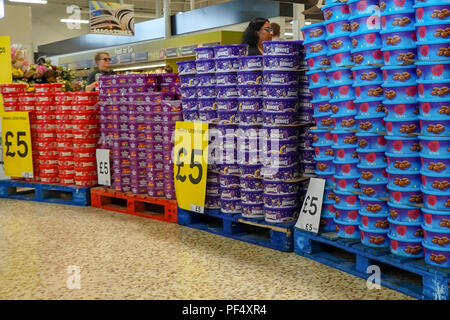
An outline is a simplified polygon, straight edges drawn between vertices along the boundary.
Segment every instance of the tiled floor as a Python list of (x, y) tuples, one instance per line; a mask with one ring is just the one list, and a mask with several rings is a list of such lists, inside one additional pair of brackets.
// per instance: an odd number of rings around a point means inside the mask
[[(398, 292), (384, 288), (377, 290), (368, 290), (364, 280), (291, 253), (285, 253), (169, 223), (87, 207), (77, 207), (0, 199), (0, 299), (220, 299), (278, 299), (289, 300), (318, 299), (413, 299)], [(78, 270), (80, 277), (76, 282)]]

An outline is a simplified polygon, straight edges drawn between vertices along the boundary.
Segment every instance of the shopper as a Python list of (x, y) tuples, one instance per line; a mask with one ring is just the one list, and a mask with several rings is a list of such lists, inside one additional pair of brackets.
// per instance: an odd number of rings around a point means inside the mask
[(87, 81), (87, 85), (85, 89), (88, 92), (95, 91), (95, 89), (97, 85), (98, 77), (101, 75), (108, 75), (115, 74), (115, 72), (111, 69), (110, 65), (111, 59), (108, 52), (98, 52), (95, 56), (94, 58), (97, 65), (97, 68), (90, 74), (89, 75)]
[(248, 26), (244, 32), (242, 39), (242, 44), (249, 44), (248, 53), (249, 56), (260, 55), (264, 54), (262, 43), (264, 41), (272, 41), (272, 34), (273, 30), (268, 19), (262, 18), (256, 18), (249, 22)]
[(272, 40), (283, 40), (280, 37), (280, 25), (278, 23), (274, 22), (272, 22), (271, 25), (271, 27), (273, 31), (272, 36)]

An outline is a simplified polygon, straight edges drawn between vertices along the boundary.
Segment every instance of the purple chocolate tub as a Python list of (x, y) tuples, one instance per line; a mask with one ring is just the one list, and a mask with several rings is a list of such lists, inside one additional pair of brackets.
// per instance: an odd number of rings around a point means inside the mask
[(432, 228), (433, 230), (440, 231), (449, 231), (450, 229), (450, 211), (434, 210), (423, 208), (421, 210), (423, 214), (423, 226), (427, 228)]
[(237, 82), (241, 85), (261, 85), (263, 82), (263, 73), (260, 71), (245, 71), (241, 72), (237, 72)]
[(226, 214), (238, 214), (242, 212), (241, 200), (230, 200), (220, 199), (220, 203), (221, 211), (222, 212)]
[(196, 69), (196, 62), (193, 60), (189, 60), (187, 61), (182, 61), (176, 62), (178, 68), (178, 72), (180, 76), (183, 75), (191, 74), (195, 74), (197, 72)]
[(196, 52), (196, 60), (206, 60), (213, 59), (215, 58), (214, 53), (214, 47), (200, 47), (193, 50)]
[(236, 57), (247, 56), (248, 50), (248, 45), (244, 44), (234, 44), (232, 45), (219, 45), (214, 47), (214, 52), (215, 58), (229, 58)]
[(373, 214), (379, 216), (385, 216), (388, 214), (388, 210), (387, 201), (372, 197), (367, 197), (363, 195), (358, 195), (359, 198), (361, 209), (360, 213), (369, 214)]
[(208, 209), (219, 209), (220, 207), (220, 196), (213, 196), (207, 195), (205, 199), (205, 207)]
[(362, 50), (379, 49), (382, 45), (382, 41), (380, 36), (378, 32), (369, 31), (367, 32), (362, 32), (352, 33), (350, 34), (351, 42), (351, 49), (356, 50)]
[(263, 111), (262, 114), (264, 121), (263, 125), (269, 126), (290, 125), (298, 123), (297, 119), (296, 118), (296, 114), (292, 112), (285, 113), (275, 112), (271, 112)]
[(273, 55), (271, 56), (264, 56), (264, 70), (270, 70), (283, 71), (281, 70), (290, 71), (295, 71), (300, 69), (299, 58), (297, 55)]
[(239, 97), (241, 98), (254, 99), (262, 98), (263, 94), (263, 87), (260, 85), (240, 85), (236, 88), (238, 88)]
[(242, 71), (262, 71), (263, 67), (263, 57), (261, 56), (243, 56), (239, 58), (240, 66), (239, 70)]
[(240, 192), (241, 196), (241, 203), (244, 204), (262, 204), (264, 203), (264, 199), (263, 192), (261, 191), (242, 191)]
[(410, 135), (414, 133), (419, 133), (420, 129), (420, 124), (418, 118), (395, 119), (386, 119), (385, 117), (385, 122), (386, 132), (388, 136), (406, 136)]
[[(197, 97), (200, 99), (213, 99), (217, 97), (217, 92), (215, 92), (220, 90), (216, 90), (216, 87), (209, 86), (205, 87), (197, 86)], [(192, 97), (187, 97), (190, 98), (194, 98)]]
[[(273, 85), (297, 85), (300, 83), (299, 78), (299, 73), (295, 71), (263, 71), (263, 82), (264, 84)], [(312, 77), (315, 79), (316, 75)]]
[(264, 119), (263, 118), (262, 114), (260, 111), (257, 111), (253, 112), (241, 112), (240, 115), (240, 124), (247, 125), (263, 124)]
[(377, 134), (371, 133), (367, 133), (357, 132), (356, 135), (358, 143), (358, 147), (365, 150), (368, 149), (374, 149), (383, 151), (386, 149), (386, 145), (385, 136)]
[(211, 59), (209, 60), (200, 60), (195, 62), (196, 66), (196, 72), (199, 73), (213, 73), (216, 71), (215, 66), (215, 60)]
[(237, 58), (225, 58), (223, 59), (215, 59), (215, 71), (218, 72), (235, 72), (239, 71), (240, 65), (239, 59)]
[(353, 79), (353, 74), (352, 74), (350, 69), (342, 67), (338, 68), (326, 69), (326, 74), (328, 78), (329, 84), (331, 86), (343, 85), (347, 84), (352, 83)]
[(379, 248), (380, 247), (384, 248), (385, 247), (389, 247), (388, 231), (387, 230), (375, 229), (370, 229), (366, 228), (362, 225), (359, 226), (361, 241), (361, 243), (366, 246)]
[[(214, 98), (209, 98), (207, 99), (200, 99), (196, 100), (198, 110), (204, 111), (209, 110), (216, 110), (217, 108), (216, 103), (216, 99)], [(189, 109), (192, 110), (194, 109)]]
[(181, 75), (180, 78), (181, 83), (181, 87), (195, 87), (198, 83), (196, 76), (197, 75), (192, 74), (190, 75)]
[(423, 217), (421, 213), (421, 209), (419, 207), (397, 204), (390, 202), (388, 202), (389, 212), (389, 216), (391, 220), (397, 223), (401, 224), (405, 222), (408, 223), (414, 223), (420, 225), (423, 221)]
[(217, 86), (230, 86), (237, 85), (238, 83), (237, 74), (234, 72), (218, 72), (214, 75), (216, 75), (216, 82), (215, 82)]
[(264, 206), (265, 212), (265, 219), (267, 222), (274, 223), (279, 223), (288, 222), (292, 221), (296, 219), (298, 215), (299, 209), (298, 207), (282, 208), (271, 208)]
[(241, 203), (242, 211), (242, 217), (254, 219), (264, 219), (265, 217), (264, 205), (263, 203), (255, 204), (249, 204)]
[(417, 52), (419, 61), (430, 61), (449, 60), (450, 58), (449, 52), (450, 44), (450, 40), (438, 40), (434, 41), (418, 42), (417, 45)]
[(241, 191), (263, 191), (264, 189), (263, 180), (258, 178), (249, 178), (241, 177), (240, 180), (240, 185)]
[(239, 93), (238, 86), (216, 86), (215, 89), (217, 93), (217, 98), (220, 99), (235, 99), (239, 97)]
[(278, 181), (265, 180), (263, 181), (264, 189), (264, 194), (271, 195), (280, 195), (293, 194), (297, 194), (299, 190), (299, 186), (298, 182)]
[(238, 99), (238, 107), (239, 111), (244, 112), (257, 112), (262, 110), (263, 109), (262, 100), (260, 99)]
[(377, 47), (369, 49), (369, 50), (365, 49), (363, 50), (359, 49), (355, 49), (351, 50), (351, 52), (353, 59), (354, 65), (372, 65), (379, 66), (383, 65), (383, 54), (381, 50), (381, 46)]
[(261, 174), (265, 180), (294, 180), (298, 178), (299, 176), (299, 165), (292, 165), (294, 166), (280, 167), (263, 167), (261, 170)]
[(298, 193), (295, 193), (291, 194), (280, 194), (282, 195), (276, 194), (277, 195), (271, 194), (264, 194), (263, 198), (265, 207), (276, 208), (284, 208), (295, 207), (299, 205)]
[(198, 86), (204, 86), (202, 87), (211, 86), (215, 86), (216, 84), (216, 75), (212, 73), (208, 74), (198, 74), (196, 75), (197, 83)]
[(216, 109), (222, 111), (237, 111), (239, 108), (239, 104), (238, 100), (234, 99), (215, 99), (217, 100), (213, 100), (213, 104), (214, 108), (212, 109)]
[(403, 102), (400, 101), (396, 103), (392, 103), (388, 100), (383, 100), (383, 104), (386, 108), (386, 119), (398, 119), (398, 120), (410, 118), (416, 118), (419, 113), (419, 108), (416, 102), (403, 101)]
[(295, 85), (263, 85), (262, 88), (263, 98), (275, 99), (296, 98), (298, 95), (298, 87)]
[(287, 40), (277, 41), (273, 40), (271, 41), (263, 41), (262, 43), (263, 47), (264, 55), (296, 55), (300, 54), (300, 51), (302, 47), (303, 41), (285, 41)]
[(386, 154), (389, 170), (400, 170), (403, 172), (408, 173), (419, 172), (421, 168), (421, 162), (419, 154), (415, 153), (410, 154), (404, 153), (406, 154), (390, 153), (386, 152)]

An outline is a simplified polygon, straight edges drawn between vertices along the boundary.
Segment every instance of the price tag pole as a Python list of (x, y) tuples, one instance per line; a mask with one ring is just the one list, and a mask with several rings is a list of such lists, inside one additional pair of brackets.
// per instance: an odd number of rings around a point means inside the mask
[(300, 213), (300, 215), (295, 226), (295, 227), (311, 232), (318, 234), (319, 229), (321, 212), (325, 185), (325, 179), (311, 178), (305, 198)]
[(175, 133), (175, 142), (173, 150), (174, 164), (174, 183), (178, 206), (182, 209), (203, 213), (205, 204), (207, 172), (208, 154), (208, 139), (209, 135), (207, 123), (191, 122), (176, 122)]

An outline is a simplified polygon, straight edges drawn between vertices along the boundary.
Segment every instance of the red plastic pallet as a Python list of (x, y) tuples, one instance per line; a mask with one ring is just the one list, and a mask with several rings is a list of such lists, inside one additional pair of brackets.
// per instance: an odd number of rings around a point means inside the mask
[(120, 192), (104, 187), (91, 188), (91, 205), (97, 208), (129, 214), (147, 218), (155, 219), (163, 221), (177, 223), (177, 201), (137, 194), (126, 192)]

